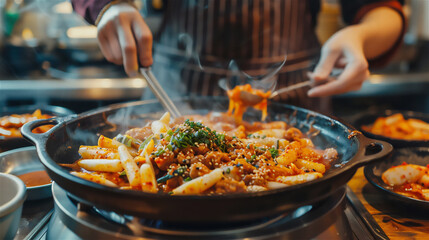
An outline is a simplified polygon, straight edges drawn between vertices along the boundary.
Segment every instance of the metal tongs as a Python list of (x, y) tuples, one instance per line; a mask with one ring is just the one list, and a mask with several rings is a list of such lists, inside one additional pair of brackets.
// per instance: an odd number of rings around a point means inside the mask
[(146, 68), (142, 67), (141, 69), (140, 67), (140, 72), (143, 76), (143, 77), (146, 81), (149, 87), (153, 93), (163, 106), (171, 115), (174, 118), (180, 117), (181, 115), (179, 111), (173, 102), (170, 98), (166, 93), (152, 72), (150, 67)]

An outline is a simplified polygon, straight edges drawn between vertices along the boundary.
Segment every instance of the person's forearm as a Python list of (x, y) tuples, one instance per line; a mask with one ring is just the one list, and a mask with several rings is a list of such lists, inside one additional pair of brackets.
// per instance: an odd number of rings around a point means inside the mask
[(394, 46), (401, 34), (403, 27), (403, 22), (400, 14), (394, 10), (388, 7), (379, 7), (381, 8), (376, 8), (367, 13), (362, 19), (359, 24), (354, 25), (350, 26), (361, 32), (363, 43), (363, 48), (366, 59), (373, 59), (385, 53)]

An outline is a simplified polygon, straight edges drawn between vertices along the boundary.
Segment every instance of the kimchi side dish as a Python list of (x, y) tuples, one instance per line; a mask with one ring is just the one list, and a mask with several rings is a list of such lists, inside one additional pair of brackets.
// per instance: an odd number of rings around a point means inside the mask
[(412, 140), (429, 140), (429, 124), (421, 120), (412, 118), (406, 119), (404, 117), (401, 113), (397, 113), (387, 117), (381, 117), (377, 118), (373, 125), (367, 126), (362, 126), (362, 129), (368, 132), (375, 134), (397, 139)]
[[(22, 137), (21, 132), (20, 134), (20, 129), (25, 123), (39, 119), (46, 119), (54, 117), (47, 114), (42, 114), (41, 110), (37, 108), (33, 113), (21, 114), (14, 114), (7, 116), (0, 117), (0, 135), (7, 138), (18, 137)], [(44, 125), (46, 126), (41, 126), (33, 130), (34, 133), (43, 133), (49, 130), (53, 125)]]
[(382, 179), (385, 183), (391, 187), (393, 191), (399, 194), (409, 197), (422, 200), (429, 201), (429, 170), (428, 166), (423, 166), (412, 164), (408, 164), (404, 162), (404, 163), (398, 166), (394, 166), (385, 171), (382, 175)]
[(207, 195), (263, 191), (302, 183), (321, 178), (329, 167), (331, 162), (337, 158), (337, 151), (333, 149), (316, 149), (311, 140), (304, 135), (299, 129), (288, 126), (286, 122), (278, 121), (266, 123), (260, 122), (248, 123), (226, 113), (211, 113), (205, 116), (191, 115), (171, 120), (168, 112), (159, 119), (141, 128), (135, 128), (113, 138), (100, 135), (97, 146), (80, 146), (79, 151), (81, 158), (73, 164), (61, 164), (72, 169), (71, 173), (82, 178), (101, 184), (122, 189), (130, 189), (153, 193), (182, 194), (203, 194)]

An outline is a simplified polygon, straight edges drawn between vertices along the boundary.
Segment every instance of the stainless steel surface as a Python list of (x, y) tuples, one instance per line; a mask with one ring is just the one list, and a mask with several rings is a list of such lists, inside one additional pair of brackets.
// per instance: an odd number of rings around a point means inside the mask
[(27, 240), (40, 239), (40, 236), (48, 229), (44, 229), (52, 213), (53, 207), (53, 198), (48, 199), (33, 201), (28, 201), (24, 203), (22, 215), (20, 222), (18, 231), (14, 239), (15, 240), (23, 240), (23, 239)]
[(96, 79), (57, 80), (46, 79), (32, 80), (0, 80), (0, 103), (6, 100), (15, 99), (19, 100), (33, 98), (39, 100), (54, 98), (76, 100), (105, 100), (128, 99), (140, 99), (144, 88), (146, 87), (146, 83), (143, 79), (137, 78), (114, 79), (110, 78), (100, 78)]
[[(36, 148), (32, 146), (26, 147), (8, 151), (0, 154), (0, 172), (9, 173), (9, 174), (18, 175), (34, 171), (45, 170), (37, 155)], [(31, 187), (27, 187), (27, 201), (32, 200), (44, 199), (52, 196), (51, 188), (51, 184), (46, 184), (46, 185)]]
[(350, 211), (354, 211), (357, 213), (354, 215), (359, 216), (359, 221), (355, 221), (365, 225), (365, 229), (369, 230), (371, 237), (375, 238), (376, 239), (385, 240), (389, 239), (388, 237), (382, 229), (363, 205), (358, 198), (351, 189), (351, 188), (347, 186), (347, 191), (346, 189), (347, 196), (347, 200), (349, 203), (351, 207)]
[(38, 221), (36, 226), (32, 229), (24, 239), (25, 240), (39, 239), (44, 235), (47, 230), (48, 225), (49, 221), (53, 215), (54, 209), (50, 209), (49, 212)]
[(423, 72), (403, 74), (372, 74), (359, 91), (351, 92), (341, 95), (343, 97), (355, 97), (378, 96), (400, 96), (410, 94), (427, 94), (429, 87), (429, 71), (427, 72)]
[(146, 81), (152, 92), (163, 106), (172, 116), (174, 118), (180, 117), (181, 115), (179, 111), (173, 102), (163, 89), (156, 78), (153, 74), (150, 68), (140, 68), (140, 72)]

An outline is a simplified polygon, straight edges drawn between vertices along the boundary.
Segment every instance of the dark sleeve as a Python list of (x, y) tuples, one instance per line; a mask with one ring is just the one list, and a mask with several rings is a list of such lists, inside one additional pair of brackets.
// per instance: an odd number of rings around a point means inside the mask
[(361, 9), (362, 9), (371, 5), (376, 6), (391, 6), (392, 2), (396, 2), (396, 4), (403, 5), (404, 1), (405, 0), (340, 0), (341, 4), (342, 16), (345, 23), (349, 24), (353, 24), (355, 21), (357, 15)]
[(83, 17), (87, 22), (94, 25), (98, 15), (101, 11), (108, 3), (112, 1), (113, 0), (71, 0), (74, 11)]

